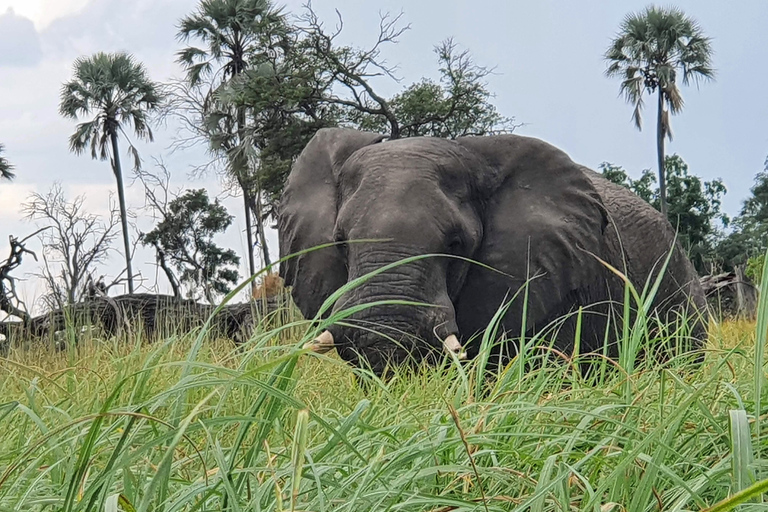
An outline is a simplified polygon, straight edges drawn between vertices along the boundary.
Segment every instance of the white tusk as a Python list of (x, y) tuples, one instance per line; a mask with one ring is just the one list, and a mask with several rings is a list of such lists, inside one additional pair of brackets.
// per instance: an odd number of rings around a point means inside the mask
[(445, 349), (449, 352), (454, 354), (461, 360), (466, 359), (466, 352), (463, 352), (463, 348), (460, 343), (456, 335), (450, 335), (443, 341), (443, 345)]
[(328, 331), (326, 330), (313, 340), (304, 344), (303, 349), (309, 349), (317, 353), (322, 354), (330, 351), (335, 347), (333, 335)]

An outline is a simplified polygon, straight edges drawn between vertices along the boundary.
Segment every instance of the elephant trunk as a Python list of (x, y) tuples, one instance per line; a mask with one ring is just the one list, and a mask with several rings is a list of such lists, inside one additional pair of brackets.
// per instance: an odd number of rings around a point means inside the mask
[(376, 373), (381, 373), (388, 364), (397, 364), (441, 357), (446, 351), (463, 358), (464, 352), (459, 340), (453, 305), (447, 294), (445, 261), (438, 258), (426, 258), (398, 265), (378, 274), (369, 274), (385, 265), (399, 261), (413, 254), (405, 249), (384, 251), (377, 248), (367, 248), (367, 250), (357, 250), (348, 257), (350, 280), (366, 275), (364, 282), (344, 295), (334, 307), (334, 313), (355, 310), (340, 323), (332, 326), (312, 343), (310, 348), (325, 350), (332, 344), (342, 358), (356, 364), (369, 365)]

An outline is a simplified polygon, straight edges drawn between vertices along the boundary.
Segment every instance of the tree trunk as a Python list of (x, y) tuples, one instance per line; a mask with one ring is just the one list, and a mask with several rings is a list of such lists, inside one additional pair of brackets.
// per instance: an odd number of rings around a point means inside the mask
[(122, 177), (121, 167), (118, 149), (117, 135), (114, 131), (110, 133), (113, 153), (113, 171), (116, 177), (120, 212), (126, 263), (128, 290), (129, 294), (134, 294), (133, 277), (131, 262), (130, 242), (128, 228), (124, 189)]
[(666, 178), (664, 165), (665, 155), (665, 128), (663, 119), (664, 107), (664, 94), (662, 89), (659, 85), (657, 128), (657, 148), (658, 170), (660, 197), (660, 204), (661, 212), (666, 219), (668, 217), (667, 212)]
[(254, 213), (257, 217), (257, 233), (259, 237), (259, 242), (262, 246), (263, 260), (265, 267), (270, 265), (271, 261), (265, 235), (264, 222), (261, 214), (262, 210), (260, 187), (259, 188), (259, 193), (254, 203), (255, 210)]
[(248, 247), (248, 261), (249, 277), (256, 273), (255, 264), (252, 223), (250, 201), (250, 197), (246, 185), (242, 185), (243, 193), (245, 215), (247, 243)]
[[(243, 165), (242, 169), (238, 168), (237, 163), (233, 162), (234, 166), (234, 170), (238, 175), (238, 182), (241, 187), (243, 194), (246, 227), (248, 267), (249, 271), (248, 279), (256, 273), (254, 252), (253, 235), (253, 225), (250, 207), (251, 200), (250, 193), (250, 180), (248, 180), (247, 171), (248, 164), (246, 159)], [(242, 108), (237, 108), (237, 132), (239, 145), (243, 144), (245, 124), (245, 114)], [(255, 283), (252, 281), (251, 286), (252, 292), (255, 288)]]
[(173, 297), (180, 299), (181, 297), (181, 290), (178, 281), (167, 263), (164, 252), (156, 241), (153, 245), (155, 246), (157, 259), (159, 265), (166, 275), (172, 289)]

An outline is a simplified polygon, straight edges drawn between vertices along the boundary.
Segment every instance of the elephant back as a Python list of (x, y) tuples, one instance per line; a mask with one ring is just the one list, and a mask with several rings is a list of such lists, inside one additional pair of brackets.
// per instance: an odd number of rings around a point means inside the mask
[[(657, 277), (671, 251), (671, 255), (655, 298), (654, 308), (663, 313), (674, 314), (684, 308), (690, 319), (694, 315), (693, 336), (702, 341), (706, 336), (706, 301), (697, 273), (676, 237), (675, 229), (661, 213), (628, 189), (609, 181), (593, 170), (583, 167), (583, 171), (590, 180), (601, 199), (609, 220), (605, 233), (606, 255), (610, 264), (624, 273), (640, 293), (647, 282), (653, 282)], [(624, 286), (619, 278), (611, 278), (611, 295), (622, 298)]]

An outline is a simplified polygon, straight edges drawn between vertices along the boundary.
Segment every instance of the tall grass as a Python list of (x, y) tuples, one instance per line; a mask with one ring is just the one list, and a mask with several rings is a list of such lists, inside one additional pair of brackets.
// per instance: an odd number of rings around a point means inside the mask
[[(493, 337), (486, 335), (480, 357), (464, 365), (452, 357), (433, 367), (397, 371), (386, 381), (350, 367), (334, 356), (321, 356), (298, 348), (330, 322), (344, 321), (351, 311), (340, 311), (316, 325), (288, 316), (284, 323), (263, 321), (246, 344), (236, 348), (201, 331), (174, 335), (151, 345), (137, 338), (103, 340), (88, 334), (64, 355), (44, 348), (35, 351), (15, 349), (0, 364), (0, 510), (249, 511), (505, 511), (727, 510), (749, 502), (756, 508), (766, 488), (762, 404), (765, 335), (768, 327), (768, 272), (764, 272), (757, 323), (712, 324), (705, 363), (693, 369), (677, 358), (661, 363), (637, 357), (648, 337), (650, 316), (625, 327), (621, 361), (602, 361), (603, 369), (586, 378), (577, 369), (583, 358), (578, 352), (567, 360), (536, 348), (547, 339), (521, 340), (521, 356), (489, 377), (486, 369)], [(644, 291), (627, 291), (634, 305), (646, 304), (655, 284), (651, 282)], [(325, 305), (326, 310), (344, 293), (343, 289)]]

